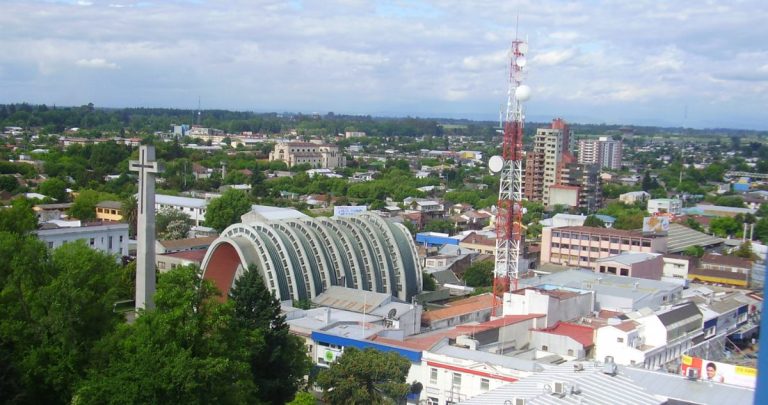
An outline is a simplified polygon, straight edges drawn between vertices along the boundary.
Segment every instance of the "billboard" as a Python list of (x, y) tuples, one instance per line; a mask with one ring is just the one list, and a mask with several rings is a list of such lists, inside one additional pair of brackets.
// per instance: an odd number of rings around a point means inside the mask
[(666, 235), (669, 230), (669, 217), (663, 216), (653, 216), (649, 217), (643, 217), (643, 225), (642, 232), (645, 234)]
[(334, 206), (334, 212), (333, 217), (346, 217), (353, 216), (360, 213), (367, 211), (367, 206), (363, 205), (358, 206)]
[(711, 361), (705, 359), (683, 355), (682, 358), (682, 375), (688, 376), (688, 368), (693, 368), (698, 370), (699, 379), (706, 381), (710, 381), (747, 387), (754, 388), (756, 383), (757, 372), (756, 368), (747, 367), (724, 363)]

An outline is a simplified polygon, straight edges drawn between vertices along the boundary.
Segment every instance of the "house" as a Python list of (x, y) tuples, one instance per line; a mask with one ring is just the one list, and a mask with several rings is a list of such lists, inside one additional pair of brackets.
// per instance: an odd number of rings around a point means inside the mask
[(634, 204), (637, 202), (642, 202), (646, 201), (650, 198), (650, 194), (644, 191), (634, 191), (626, 193), (619, 195), (619, 201), (625, 204), (630, 205)]
[(97, 204), (95, 209), (96, 211), (96, 219), (104, 221), (115, 222), (122, 221), (123, 217), (123, 210), (122, 203), (118, 201), (102, 201)]
[(180, 251), (172, 253), (156, 254), (156, 266), (158, 271), (162, 273), (166, 272), (177, 267), (191, 265), (200, 267), (206, 252), (205, 250), (190, 250), (188, 251)]
[(504, 294), (503, 299), (503, 310), (505, 315), (522, 315), (539, 314), (543, 316), (543, 327), (548, 328), (562, 321), (567, 321), (591, 315), (595, 308), (595, 292), (593, 291), (571, 288), (564, 288), (544, 285), (546, 286), (526, 287)]
[(647, 207), (647, 212), (652, 215), (661, 214), (682, 215), (682, 201), (678, 199), (661, 198), (663, 199), (652, 199), (648, 200)]
[(39, 223), (45, 222), (53, 220), (59, 219), (66, 216), (68, 210), (72, 207), (73, 203), (55, 203), (53, 204), (37, 204), (33, 206), (33, 210), (37, 217)]
[(595, 328), (589, 325), (583, 325), (566, 322), (558, 322), (551, 327), (539, 329), (535, 329), (531, 331), (531, 346), (541, 351), (559, 355), (569, 359), (588, 359), (593, 357), (593, 353), (595, 336)]
[(205, 199), (156, 194), (155, 197), (155, 207), (157, 211), (165, 209), (172, 209), (186, 214), (194, 221), (194, 225), (201, 225), (205, 219), (206, 208), (208, 201)]
[(496, 240), (489, 237), (483, 234), (471, 232), (459, 242), (459, 247), (462, 248), (469, 249), (478, 253), (495, 255)]

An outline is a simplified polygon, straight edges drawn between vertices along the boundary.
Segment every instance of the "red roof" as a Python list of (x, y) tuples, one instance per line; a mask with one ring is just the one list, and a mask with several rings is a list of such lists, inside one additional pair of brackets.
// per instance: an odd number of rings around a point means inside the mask
[(422, 314), (422, 320), (428, 323), (440, 320), (447, 319), (466, 314), (468, 314), (492, 308), (494, 299), (501, 301), (501, 299), (489, 293), (480, 295), (460, 300), (450, 303), (447, 307), (428, 311)]
[(535, 330), (539, 332), (547, 333), (556, 335), (567, 336), (573, 339), (585, 347), (592, 346), (594, 343), (594, 329), (588, 326), (581, 325), (565, 322), (558, 322), (553, 327)]
[(628, 320), (616, 325), (611, 325), (618, 329), (623, 331), (625, 332), (629, 332), (636, 329), (638, 326), (640, 324), (634, 321)]

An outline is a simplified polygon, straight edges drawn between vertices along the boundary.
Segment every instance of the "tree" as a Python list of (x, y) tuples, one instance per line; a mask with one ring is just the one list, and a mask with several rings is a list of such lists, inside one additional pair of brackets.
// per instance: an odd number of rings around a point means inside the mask
[(733, 251), (733, 255), (737, 257), (746, 258), (744, 259), (754, 260), (756, 255), (753, 253), (751, 241), (747, 240), (739, 246), (739, 248)]
[(683, 251), (683, 254), (688, 256), (697, 257), (701, 257), (703, 256), (705, 252), (704, 248), (699, 245), (693, 245), (695, 246), (690, 246)]
[(483, 287), (490, 286), (493, 282), (493, 276), (492, 274), (494, 266), (494, 262), (490, 260), (484, 260), (472, 264), (464, 273), (463, 278), (466, 284), (467, 285), (473, 287)]
[(32, 208), (32, 204), (29, 200), (22, 198), (18, 198), (13, 200), (10, 207), (6, 208), (0, 208), (0, 231), (22, 234), (25, 234), (37, 228), (37, 218)]
[(423, 291), (435, 291), (437, 288), (437, 284), (435, 279), (433, 275), (428, 273), (423, 272), (425, 273), (422, 273), (422, 287)]
[(0, 301), (3, 309), (0, 313), (0, 346), (14, 348), (8, 362), (18, 373), (16, 393), (2, 392), (5, 399), (16, 398), (10, 402), (63, 404), (70, 403), (74, 389), (85, 375), (94, 356), (96, 343), (114, 330), (123, 319), (112, 311), (114, 301), (131, 294), (120, 282), (121, 272), (113, 257), (92, 249), (80, 242), (66, 244), (49, 255), (43, 242), (31, 237), (19, 236), (9, 237), (8, 233), (0, 233), (0, 243), (6, 267), (2, 270), (3, 280)]
[(452, 234), (454, 229), (454, 224), (450, 220), (438, 219), (434, 219), (426, 223), (423, 230), (426, 232), (436, 232)]
[(583, 226), (594, 227), (604, 227), (605, 225), (604, 221), (594, 215), (589, 215), (591, 216), (587, 216), (584, 222)]
[(135, 196), (131, 196), (123, 201), (122, 205), (123, 217), (123, 222), (129, 223), (129, 238), (133, 239), (136, 238), (137, 231), (138, 209), (138, 204), (137, 200)]
[(250, 368), (254, 384), (259, 388), (258, 396), (261, 401), (274, 404), (284, 404), (292, 399), (303, 382), (303, 378), (309, 371), (311, 363), (305, 352), (304, 344), (300, 338), (289, 334), (289, 328), (281, 311), (279, 302), (265, 286), (261, 273), (256, 266), (251, 266), (236, 282), (230, 293), (230, 298), (234, 306), (234, 317), (240, 328), (257, 333), (252, 337), (263, 342), (263, 346), (255, 346), (249, 349)]
[(186, 238), (193, 224), (193, 222), (188, 214), (172, 208), (160, 209), (156, 216), (156, 233), (158, 238), (163, 239), (181, 239)]
[(208, 205), (205, 217), (205, 221), (206, 225), (215, 229), (221, 233), (227, 226), (240, 221), (240, 217), (251, 210), (251, 204), (246, 193), (242, 191), (234, 189), (229, 189), (220, 197), (212, 200)]
[(8, 175), (0, 175), (0, 190), (6, 191), (10, 193), (13, 193), (20, 188), (20, 185), (15, 177)]
[(95, 209), (97, 204), (102, 201), (109, 200), (114, 200), (118, 199), (117, 196), (107, 193), (101, 193), (95, 190), (82, 190), (75, 199), (73, 204), (69, 211), (69, 214), (74, 217), (81, 220), (94, 220), (96, 216)]
[(215, 299), (219, 293), (211, 283), (200, 279), (194, 266), (175, 268), (160, 275), (155, 296), (156, 309), (144, 311), (132, 324), (123, 324), (101, 343), (98, 357), (94, 359), (95, 366), (79, 386), (73, 404), (103, 403), (114, 404), (167, 403), (207, 404), (211, 403), (228, 404), (257, 403), (257, 387), (253, 384), (248, 359), (250, 349), (261, 344), (251, 331), (245, 330), (235, 321), (233, 305)]
[(329, 369), (322, 372), (318, 378), (318, 384), (323, 390), (323, 399), (329, 403), (340, 404), (382, 404), (387, 402), (400, 400), (407, 394), (410, 387), (405, 381), (411, 365), (409, 360), (394, 352), (381, 352), (371, 348), (360, 350), (353, 347), (347, 347), (344, 352)]
[(314, 405), (318, 402), (314, 395), (306, 391), (302, 391), (297, 393), (295, 397), (292, 401), (287, 404), (291, 405)]
[(59, 202), (66, 202), (68, 194), (66, 188), (67, 190), (67, 183), (62, 180), (58, 178), (51, 178), (41, 183), (38, 189), (39, 193), (47, 196)]
[(717, 217), (719, 218), (714, 218), (710, 221), (709, 230), (717, 236), (725, 238), (731, 236), (735, 236), (740, 233), (742, 229), (742, 225), (736, 219), (729, 217)]

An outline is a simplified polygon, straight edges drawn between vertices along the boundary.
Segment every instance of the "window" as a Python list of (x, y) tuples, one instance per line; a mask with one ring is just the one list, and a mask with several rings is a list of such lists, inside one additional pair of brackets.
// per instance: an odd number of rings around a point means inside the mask
[(617, 249), (610, 249), (610, 254), (615, 254), (613, 255), (619, 254), (619, 250)]
[(553, 232), (552, 236), (555, 237), (560, 237), (560, 232), (556, 232), (558, 231), (554, 232)]
[(610, 238), (610, 243), (619, 243), (619, 238), (613, 237)]
[(604, 273), (606, 272), (606, 270), (605, 266), (600, 266), (599, 268), (599, 272)]
[(548, 346), (546, 345), (542, 345), (541, 350), (544, 351), (548, 351)]
[(607, 272), (611, 274), (617, 274), (617, 270), (616, 267), (611, 267), (610, 265), (607, 269)]
[(581, 234), (581, 238), (579, 239), (583, 240), (587, 240), (587, 242), (590, 238), (589, 234)]
[(95, 244), (95, 238), (90, 238), (89, 244), (91, 245), (89, 246), (94, 246)]
[(54, 243), (52, 242), (48, 242), (48, 248), (51, 249), (54, 247)]
[(629, 276), (629, 269), (623, 268), (621, 268), (620, 271), (620, 275), (623, 276)]
[(460, 388), (461, 384), (462, 376), (460, 373), (453, 373), (452, 380), (452, 386), (455, 388)]
[(645, 247), (649, 247), (651, 246), (651, 242), (647, 240), (643, 240), (642, 242), (642, 246)]
[(573, 349), (568, 349), (567, 351), (567, 355), (569, 356), (573, 356), (574, 354)]
[(600, 241), (600, 237), (597, 235), (592, 235), (591, 237), (591, 241), (595, 241), (596, 242)]
[(552, 243), (552, 247), (555, 248), (559, 248), (560, 246), (560, 244), (558, 243)]
[(489, 379), (483, 378), (481, 378), (480, 387), (481, 391), (485, 392), (489, 390)]
[(108, 238), (108, 249), (111, 250), (112, 250), (113, 246), (113, 238), (114, 237), (110, 236)]
[(436, 368), (431, 368), (430, 373), (430, 384), (437, 384), (438, 376), (438, 369)]
[(161, 262), (163, 261), (157, 263), (157, 265), (158, 269), (165, 269), (166, 265), (165, 262)]
[(624, 338), (622, 337), (617, 337), (617, 341), (618, 343), (622, 343), (624, 342)]
[(622, 238), (621, 241), (622, 244), (628, 245), (629, 243), (629, 239), (625, 238)]

